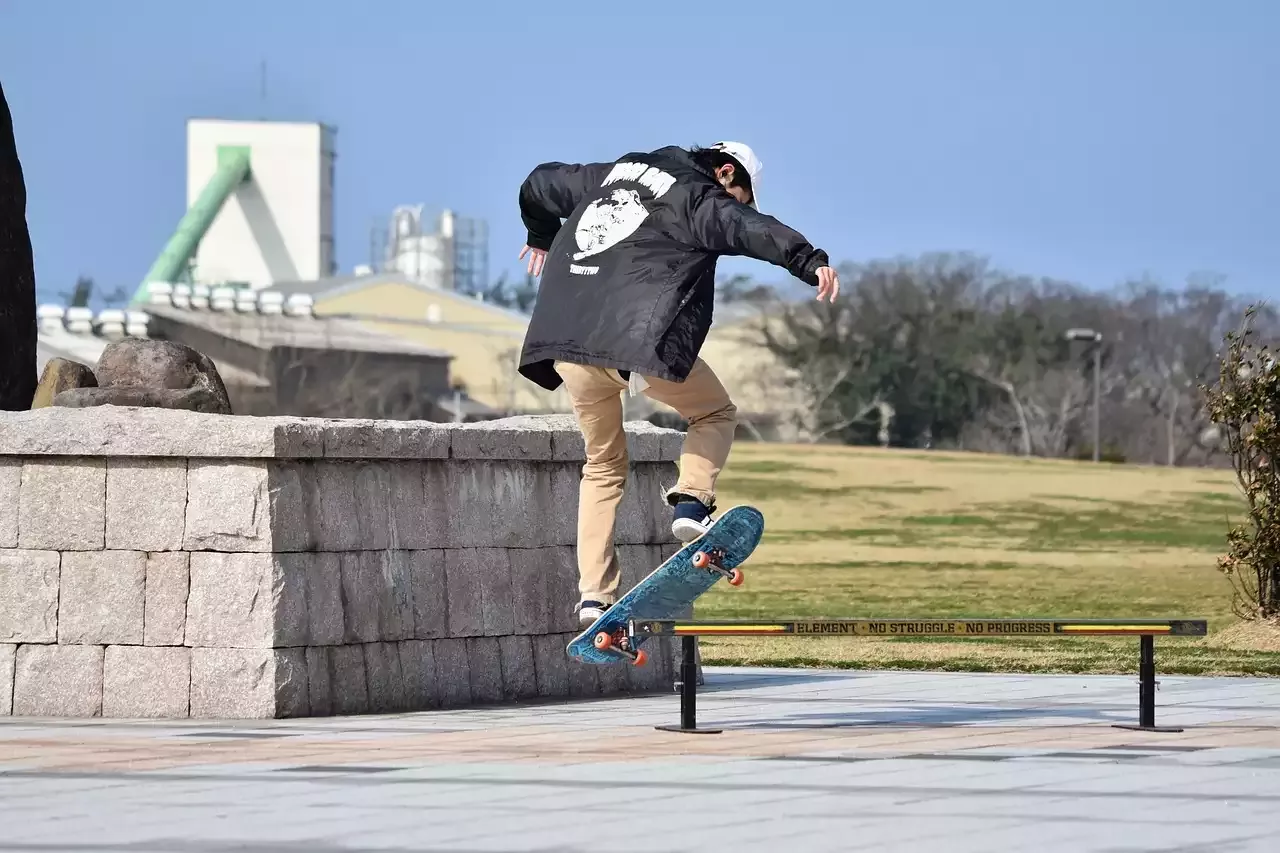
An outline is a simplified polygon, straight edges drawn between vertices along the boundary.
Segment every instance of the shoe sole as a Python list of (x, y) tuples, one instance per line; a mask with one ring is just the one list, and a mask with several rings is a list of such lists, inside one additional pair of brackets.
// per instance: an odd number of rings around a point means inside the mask
[(706, 532), (709, 528), (689, 519), (677, 519), (672, 524), (672, 532), (675, 537), (683, 543), (687, 543), (693, 541)]
[(603, 610), (601, 613), (594, 615), (589, 618), (584, 617), (580, 617), (579, 630), (584, 630), (594, 623), (603, 615)]

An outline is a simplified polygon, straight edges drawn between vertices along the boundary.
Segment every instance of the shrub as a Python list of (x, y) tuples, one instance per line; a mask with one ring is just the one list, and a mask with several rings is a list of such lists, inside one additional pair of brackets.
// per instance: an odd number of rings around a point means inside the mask
[(1253, 305), (1246, 311), (1240, 331), (1225, 335), (1226, 352), (1219, 357), (1220, 368), (1217, 386), (1202, 386), (1210, 418), (1217, 426), (1248, 504), (1248, 518), (1228, 532), (1228, 552), (1217, 560), (1219, 569), (1229, 578), (1235, 591), (1234, 610), (1245, 619), (1273, 619), (1280, 616), (1280, 475), (1274, 466), (1280, 455), (1280, 366), (1268, 345), (1258, 343), (1253, 325), (1258, 309)]

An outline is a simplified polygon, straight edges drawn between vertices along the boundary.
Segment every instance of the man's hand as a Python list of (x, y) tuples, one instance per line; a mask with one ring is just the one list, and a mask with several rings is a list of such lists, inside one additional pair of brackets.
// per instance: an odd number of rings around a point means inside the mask
[(535, 277), (539, 276), (542, 270), (547, 252), (543, 250), (532, 248), (525, 244), (520, 253), (518, 259), (523, 259), (527, 253), (530, 255), (529, 261), (527, 267), (527, 272)]
[(816, 271), (819, 281), (818, 287), (817, 300), (821, 301), (826, 297), (828, 302), (833, 302), (839, 292), (839, 280), (835, 269), (829, 266), (823, 266)]

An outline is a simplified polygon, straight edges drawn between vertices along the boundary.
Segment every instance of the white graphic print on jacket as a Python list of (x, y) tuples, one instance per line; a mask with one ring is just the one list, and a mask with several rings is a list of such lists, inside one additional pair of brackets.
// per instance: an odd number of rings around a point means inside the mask
[[(634, 233), (649, 214), (649, 210), (642, 203), (639, 192), (633, 189), (616, 188), (607, 197), (593, 201), (583, 213), (575, 230), (576, 242), (580, 251), (571, 255), (575, 262), (606, 251)], [(653, 193), (653, 198), (661, 198), (675, 183), (675, 178), (660, 169), (641, 163), (624, 163), (615, 165), (603, 182), (602, 187), (622, 180), (636, 182)], [(600, 267), (571, 264), (569, 272), (582, 275), (595, 275)]]
[(580, 250), (572, 256), (575, 262), (607, 250), (636, 231), (649, 212), (642, 203), (637, 190), (614, 189), (608, 198), (595, 200), (583, 213), (575, 232), (577, 244)]

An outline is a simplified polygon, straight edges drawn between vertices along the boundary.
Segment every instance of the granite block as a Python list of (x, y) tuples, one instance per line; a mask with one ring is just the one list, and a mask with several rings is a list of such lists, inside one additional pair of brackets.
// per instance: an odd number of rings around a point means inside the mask
[(185, 644), (186, 615), (189, 592), (189, 569), (190, 555), (187, 551), (147, 553), (145, 562), (144, 644), (148, 646), (180, 646)]
[(197, 718), (239, 719), (264, 719), (306, 715), (309, 710), (306, 657), (303, 649), (217, 648), (191, 648), (191, 676), (190, 717)]
[(504, 695), (501, 650), (498, 637), (471, 637), (466, 639), (467, 649), (468, 676), (472, 703), (489, 703), (501, 701)]
[(441, 707), (458, 707), (471, 703), (471, 691), (467, 640), (463, 638), (433, 640), (437, 680), (437, 692)]
[(56, 551), (39, 551), (8, 549), (0, 551), (0, 643), (52, 643), (57, 641), (58, 619), (58, 596), (61, 555)]
[(0, 457), (0, 548), (16, 548), (18, 544), (19, 509), (22, 467), (22, 460), (14, 457)]
[(191, 676), (191, 649), (178, 647), (110, 646), (105, 649), (102, 713), (104, 717), (123, 718), (184, 718), (189, 715)]
[(105, 544), (106, 480), (106, 460), (101, 457), (28, 459), (23, 463), (19, 502), (18, 547), (29, 550), (83, 551), (104, 549)]
[(177, 551), (183, 548), (188, 498), (187, 479), (187, 459), (143, 459), (127, 457), (109, 459), (106, 474), (106, 518), (105, 545), (107, 549), (146, 551)]
[(26, 644), (18, 647), (16, 652), (12, 713), (17, 716), (50, 717), (98, 717), (102, 712), (104, 647), (95, 645), (42, 645)]
[(141, 645), (144, 641), (146, 570), (146, 554), (139, 551), (106, 550), (102, 551), (72, 551), (62, 555), (59, 584), (58, 623), (58, 643), (63, 644), (110, 645)]

